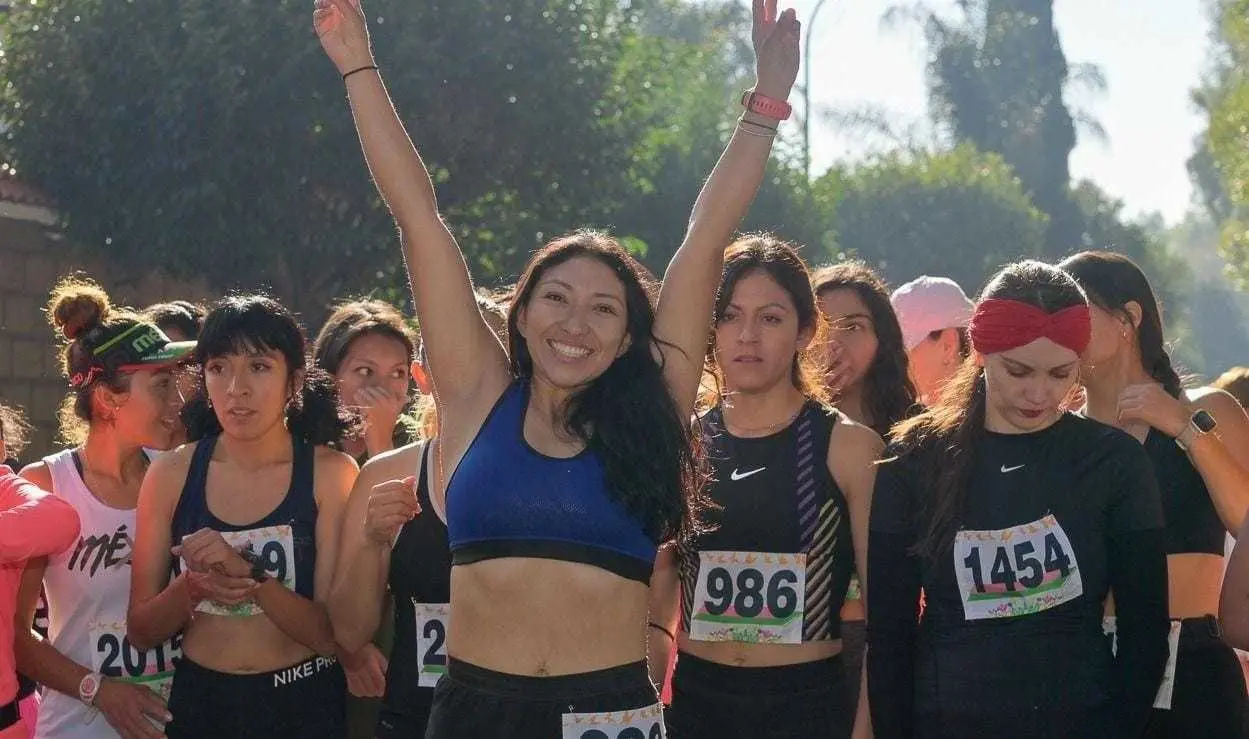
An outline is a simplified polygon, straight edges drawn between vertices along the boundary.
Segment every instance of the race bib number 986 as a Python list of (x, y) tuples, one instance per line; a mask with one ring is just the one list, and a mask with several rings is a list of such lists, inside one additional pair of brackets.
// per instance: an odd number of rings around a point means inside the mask
[[(267, 575), (277, 580), (289, 590), (295, 590), (296, 584), (293, 532), (290, 524), (271, 527), (231, 532), (221, 532), (222, 536), (231, 547), (239, 550), (251, 544), (253, 552), (258, 555), (264, 564)], [(253, 616), (264, 612), (253, 600), (235, 606), (228, 606), (205, 600), (196, 605), (196, 611), (218, 616)]]
[(689, 638), (701, 641), (731, 641), (751, 643), (798, 644), (802, 642), (803, 613), (805, 598), (806, 555), (750, 552), (700, 551), (700, 565), (690, 621)]
[(966, 620), (1011, 617), (1044, 611), (1079, 597), (1083, 593), (1080, 573), (1073, 549), (1065, 532), (1051, 514), (1037, 521), (1008, 529), (992, 531), (961, 531), (956, 535), (953, 558)]
[(419, 662), (419, 676), (418, 683), (420, 687), (435, 687), (437, 683), (446, 672), (447, 666), (446, 640), (450, 609), (449, 604), (427, 604), (413, 601)]
[(562, 739), (667, 739), (663, 720), (661, 703), (641, 709), (603, 713), (571, 713), (562, 715)]

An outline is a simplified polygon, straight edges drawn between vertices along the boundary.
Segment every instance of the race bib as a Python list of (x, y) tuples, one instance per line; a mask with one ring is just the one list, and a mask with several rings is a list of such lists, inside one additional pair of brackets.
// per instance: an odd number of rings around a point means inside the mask
[[(267, 575), (277, 580), (290, 591), (296, 589), (293, 531), (290, 524), (270, 527), (233, 532), (221, 532), (222, 537), (232, 548), (241, 549), (250, 544), (253, 550), (263, 561)], [(232, 607), (205, 600), (196, 605), (197, 612), (221, 616), (254, 616), (264, 612), (253, 600)]]
[(602, 713), (579, 713), (562, 714), (562, 739), (666, 739), (666, 733), (662, 716), (663, 705), (658, 703), (649, 707), (633, 710)]
[(805, 598), (806, 554), (705, 551), (700, 553), (700, 565), (690, 621), (689, 636), (694, 640), (715, 642), (728, 641), (775, 644), (798, 644), (802, 642), (803, 613)]
[(1181, 628), (1181, 621), (1171, 621), (1168, 640), (1169, 656), (1164, 671), (1164, 675), (1155, 699), (1154, 708), (1164, 710), (1171, 710), (1172, 704), (1179, 643)]
[(966, 620), (1012, 617), (1044, 611), (1081, 596), (1083, 592), (1080, 573), (1073, 549), (1065, 532), (1051, 514), (1037, 521), (1008, 529), (992, 531), (959, 531), (954, 542), (954, 565)]
[(419, 661), (419, 687), (433, 688), (446, 672), (447, 666), (446, 640), (450, 611), (450, 604), (433, 604), (419, 603), (414, 600), (413, 604), (415, 616), (416, 632)]
[(132, 646), (126, 636), (126, 627), (124, 623), (92, 623), (89, 628), (91, 642), (93, 671), (109, 678), (146, 686), (167, 701), (169, 697), (175, 667), (181, 658), (181, 633), (151, 650), (141, 651)]

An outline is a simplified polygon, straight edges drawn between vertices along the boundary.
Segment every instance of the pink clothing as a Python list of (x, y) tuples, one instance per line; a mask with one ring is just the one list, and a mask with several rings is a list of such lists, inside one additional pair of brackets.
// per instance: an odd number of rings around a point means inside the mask
[[(17, 475), (7, 466), (0, 465), (0, 705), (4, 705), (16, 698), (17, 686), (13, 649), (14, 639), (14, 620), (21, 577), (26, 560), (59, 553), (73, 545), (80, 532), (79, 517), (72, 506)], [(0, 739), (7, 739), (9, 733), (0, 733)]]
[(25, 726), (30, 736), (34, 736), (37, 723), (38, 714), (40, 703), (40, 694), (36, 691), (22, 700), (19, 704), (19, 709), (21, 721)]

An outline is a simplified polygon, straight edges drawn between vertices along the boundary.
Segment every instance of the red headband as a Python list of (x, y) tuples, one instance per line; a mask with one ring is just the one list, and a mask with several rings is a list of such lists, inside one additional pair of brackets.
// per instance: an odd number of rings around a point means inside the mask
[(1078, 354), (1083, 354), (1091, 338), (1091, 315), (1087, 305), (1072, 306), (1050, 314), (1035, 306), (1014, 300), (988, 299), (978, 305), (969, 323), (969, 334), (973, 348), (982, 355), (994, 354), (1024, 346), (1040, 338), (1046, 338)]

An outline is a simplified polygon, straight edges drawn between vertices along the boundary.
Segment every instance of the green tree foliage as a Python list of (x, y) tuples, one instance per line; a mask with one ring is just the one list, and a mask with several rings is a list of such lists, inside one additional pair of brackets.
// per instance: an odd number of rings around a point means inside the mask
[(1223, 0), (1217, 4), (1217, 39), (1222, 56), (1216, 84), (1210, 96), (1208, 142), (1206, 149), (1218, 175), (1218, 183), (1227, 196), (1224, 213), (1215, 214), (1223, 221), (1222, 252), (1237, 277), (1244, 283), (1249, 281), (1249, 0)]
[[(217, 288), (266, 282), (307, 310), (323, 306), (328, 296), (373, 285), (396, 266), (393, 225), (367, 179), (341, 84), (311, 32), (311, 6), (303, 0), (239, 0), (227, 7), (205, 0), (43, 0), (15, 4), (8, 18), (2, 67), (6, 155), (21, 177), (57, 194), (71, 239), (136, 270), (159, 266), (176, 274), (204, 275)], [(379, 60), (398, 106), (437, 178), (441, 202), (480, 275), (515, 270), (539, 236), (603, 218), (633, 189), (639, 166), (634, 157), (650, 131), (651, 99), (667, 93), (620, 69), (637, 37), (641, 16), (614, 0), (525, 0), (503, 4), (477, 0), (366, 0)]]
[(843, 173), (830, 173), (816, 186), (836, 194), (836, 243), (832, 257), (855, 256), (875, 265), (889, 282), (896, 285), (922, 274), (950, 276), (971, 292), (977, 290), (998, 267), (1017, 259), (1043, 256), (1047, 217), (1032, 205), (1015, 175), (999, 155), (981, 153), (968, 144), (944, 153), (889, 154)]
[[(1080, 242), (1081, 226), (1078, 211), (1069, 196), (1069, 156), (1076, 144), (1076, 120), (1064, 101), (1064, 93), (1073, 82), (1100, 89), (1105, 84), (1092, 67), (1069, 68), (1053, 23), (1053, 0), (966, 0), (959, 3), (962, 14), (954, 22), (925, 9), (894, 12), (922, 18), (930, 49), (928, 76), (931, 116), (958, 142), (970, 142), (983, 151), (999, 153), (1015, 171), (1034, 204), (1051, 217), (1046, 237), (1047, 253), (1054, 257)], [(1080, 117), (1093, 130), (1100, 130), (1086, 117)]]

